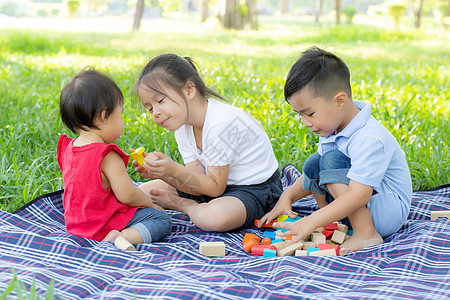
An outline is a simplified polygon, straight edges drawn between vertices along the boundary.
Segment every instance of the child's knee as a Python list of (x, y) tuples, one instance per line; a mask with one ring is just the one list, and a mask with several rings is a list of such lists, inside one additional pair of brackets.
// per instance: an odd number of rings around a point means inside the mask
[(196, 226), (200, 228), (205, 231), (217, 231), (219, 232), (226, 231), (229, 224), (229, 219), (226, 213), (220, 209), (220, 207), (214, 205), (210, 205), (206, 204), (197, 215), (196, 222), (195, 221)]
[(320, 157), (319, 166), (320, 171), (332, 170), (337, 169), (349, 169), (351, 165), (351, 161), (348, 157), (338, 150), (333, 150), (325, 153)]
[(319, 168), (319, 164), (321, 157), (318, 153), (314, 153), (306, 159), (306, 160), (303, 167), (303, 174), (312, 179), (318, 179), (319, 177), (320, 170)]

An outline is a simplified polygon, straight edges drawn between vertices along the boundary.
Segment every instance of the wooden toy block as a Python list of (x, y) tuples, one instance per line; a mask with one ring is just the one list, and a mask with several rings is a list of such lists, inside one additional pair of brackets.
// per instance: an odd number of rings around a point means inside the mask
[(279, 243), (285, 241), (282, 239), (274, 239), (273, 241), (272, 239), (272, 244), (274, 244)]
[(446, 210), (448, 211), (431, 211), (431, 220), (435, 220), (439, 217), (446, 217), (450, 222), (450, 210)]
[(115, 246), (119, 249), (132, 251), (136, 251), (136, 249), (121, 233), (115, 240), (114, 242)]
[(287, 247), (279, 251), (278, 250), (277, 256), (281, 257), (286, 256), (291, 256), (296, 252), (294, 251), (299, 250), (303, 248), (303, 243), (301, 242), (296, 242), (298, 243), (294, 243)]
[(346, 234), (340, 231), (336, 230), (335, 230), (332, 236), (331, 241), (336, 243), (338, 244), (342, 244), (344, 242), (346, 235)]
[(285, 241), (281, 242), (273, 244), (272, 245), (276, 247), (277, 251), (277, 252), (293, 244), (293, 242), (291, 241)]
[[(277, 218), (277, 222), (282, 222), (289, 218), (291, 218), (287, 215), (283, 214), (281, 215)], [(294, 212), (293, 212), (297, 217), (298, 215), (298, 213)], [(298, 220), (297, 218), (294, 220)]]
[(326, 242), (326, 244), (335, 244), (330, 240), (332, 239), (327, 239)]
[(341, 248), (338, 255), (341, 256), (346, 256), (348, 252), (348, 249), (346, 248)]
[(318, 227), (320, 228), (316, 228), (314, 231), (314, 232), (318, 232), (321, 233), (325, 230), (324, 227)]
[(296, 250), (295, 252), (295, 256), (307, 256), (307, 251), (305, 250)]
[(225, 256), (225, 243), (223, 242), (201, 242), (199, 245), (199, 253), (209, 257), (214, 256)]
[(337, 256), (337, 255), (334, 249), (324, 249), (326, 250), (312, 251), (309, 254), (309, 256)]
[(276, 233), (275, 239), (281, 239), (285, 240), (287, 238), (283, 236), (283, 237), (279, 235), (283, 232), (279, 230), (277, 230)]
[(342, 232), (346, 233), (348, 229), (348, 226), (344, 224), (338, 224), (338, 229), (336, 229)]
[(338, 224), (336, 223), (333, 223), (329, 224), (325, 226), (324, 225), (324, 229), (329, 230), (337, 230), (338, 228)]
[[(262, 226), (260, 227), (265, 228), (273, 228), (273, 223), (276, 221), (273, 221), (269, 222), (269, 224), (264, 224), (266, 223), (262, 224)], [(257, 226), (258, 222), (259, 224), (260, 219), (255, 219), (254, 222), (254, 226)]]
[(313, 247), (309, 247), (307, 250), (307, 256), (310, 256), (311, 252), (317, 251), (321, 251), (319, 250), (321, 249)]
[(272, 244), (272, 239), (268, 238), (270, 237), (266, 237), (262, 239), (260, 243), (262, 245), (268, 245)]
[(141, 147), (135, 150), (135, 151), (131, 153), (131, 157), (138, 162), (138, 164), (145, 168), (144, 165), (144, 157), (143, 153), (145, 150), (145, 148)]
[(307, 249), (312, 247), (313, 248), (315, 247), (315, 243), (310, 241), (308, 242), (304, 242), (303, 250), (309, 250)]
[(340, 251), (340, 249), (341, 249), (339, 245), (322, 244), (320, 244), (316, 247), (320, 249), (320, 250), (324, 250), (331, 249), (335, 250), (335, 254), (338, 255)]
[(324, 230), (321, 232), (325, 237), (327, 239), (328, 239), (333, 235), (334, 231), (335, 230)]
[(273, 231), (265, 231), (264, 233), (264, 237), (267, 237), (271, 239), (272, 240), (274, 240), (276, 236), (276, 233)]
[(276, 252), (277, 252), (276, 250), (268, 249), (264, 249), (263, 256), (264, 257), (276, 257)]
[(254, 245), (251, 250), (252, 255), (257, 256), (263, 256), (264, 252), (264, 249), (268, 249), (275, 250), (276, 252), (276, 247), (273, 245)]
[(313, 233), (312, 236), (312, 241), (316, 246), (321, 243), (325, 243), (326, 242), (326, 238), (324, 234), (320, 233)]
[(244, 236), (243, 242), (243, 246), (245, 250), (249, 253), (250, 253), (252, 248), (254, 245), (258, 245), (260, 241), (260, 239), (256, 234), (246, 233)]

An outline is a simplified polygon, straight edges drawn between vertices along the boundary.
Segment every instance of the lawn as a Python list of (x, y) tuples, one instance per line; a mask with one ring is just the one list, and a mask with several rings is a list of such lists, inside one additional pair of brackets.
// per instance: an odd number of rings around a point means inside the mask
[[(58, 116), (58, 104), (61, 87), (77, 72), (89, 65), (106, 72), (116, 80), (125, 95), (125, 132), (117, 144), (123, 150), (143, 145), (147, 150), (161, 151), (180, 161), (173, 134), (156, 126), (130, 95), (130, 90), (140, 70), (150, 58), (161, 53), (169, 52), (195, 57), (207, 84), (226, 97), (231, 103), (248, 111), (262, 124), (271, 139), (280, 167), (290, 162), (300, 169), (305, 159), (317, 149), (318, 137), (305, 128), (283, 98), (283, 87), (286, 74), (301, 52), (312, 45), (317, 45), (337, 53), (350, 66), (354, 99), (368, 101), (372, 104), (374, 117), (381, 121), (395, 136), (406, 154), (412, 177), (414, 189), (427, 189), (450, 182), (449, 148), (450, 46), (449, 33), (397, 32), (360, 25), (322, 26), (298, 21), (282, 22), (264, 22), (260, 31), (227, 32), (222, 30), (199, 32), (143, 32), (138, 34), (93, 32), (69, 32), (42, 30), (6, 29), (0, 30), (0, 209), (11, 212), (41, 194), (61, 189), (63, 185), (60, 171), (56, 161), (56, 145), (59, 135), (63, 133), (73, 136), (62, 124)], [(129, 173), (135, 181), (141, 178), (129, 166)]]

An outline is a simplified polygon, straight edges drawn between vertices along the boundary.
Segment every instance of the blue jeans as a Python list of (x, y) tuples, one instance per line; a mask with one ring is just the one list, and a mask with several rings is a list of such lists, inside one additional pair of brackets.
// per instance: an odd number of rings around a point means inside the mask
[(133, 217), (130, 221), (124, 228), (135, 228), (140, 233), (144, 243), (148, 243), (161, 241), (171, 233), (172, 226), (170, 217), (166, 212), (158, 209), (152, 208), (139, 208)]
[[(303, 187), (307, 190), (318, 194), (325, 195), (325, 200), (329, 205), (334, 199), (327, 189), (326, 184), (331, 183), (340, 183), (349, 185), (350, 179), (346, 176), (351, 166), (351, 160), (341, 152), (338, 150), (333, 150), (323, 154), (322, 156), (318, 153), (311, 155), (305, 162), (303, 168)], [(342, 222), (349, 226), (351, 225), (347, 217)]]

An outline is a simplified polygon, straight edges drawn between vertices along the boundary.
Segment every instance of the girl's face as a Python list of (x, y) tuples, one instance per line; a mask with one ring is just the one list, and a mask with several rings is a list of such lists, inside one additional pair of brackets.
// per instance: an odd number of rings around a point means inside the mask
[(116, 142), (118, 138), (122, 135), (124, 127), (123, 119), (122, 115), (124, 110), (123, 105), (118, 105), (110, 115), (106, 118), (102, 118), (100, 124), (98, 125), (101, 131), (100, 134), (103, 138), (104, 142), (108, 144)]
[(139, 96), (145, 107), (150, 113), (153, 119), (156, 124), (171, 131), (175, 131), (188, 122), (188, 110), (186, 100), (182, 98), (179, 94), (172, 90), (166, 89), (163, 94), (157, 92), (142, 84), (141, 83), (138, 90)]
[(298, 113), (301, 116), (303, 124), (315, 133), (322, 137), (326, 137), (336, 132), (342, 130), (341, 126), (343, 122), (343, 114), (335, 99), (325, 99), (322, 97), (315, 96), (313, 92), (311, 92), (309, 88), (305, 87), (298, 92), (294, 94), (289, 98), (289, 102), (294, 111)]

